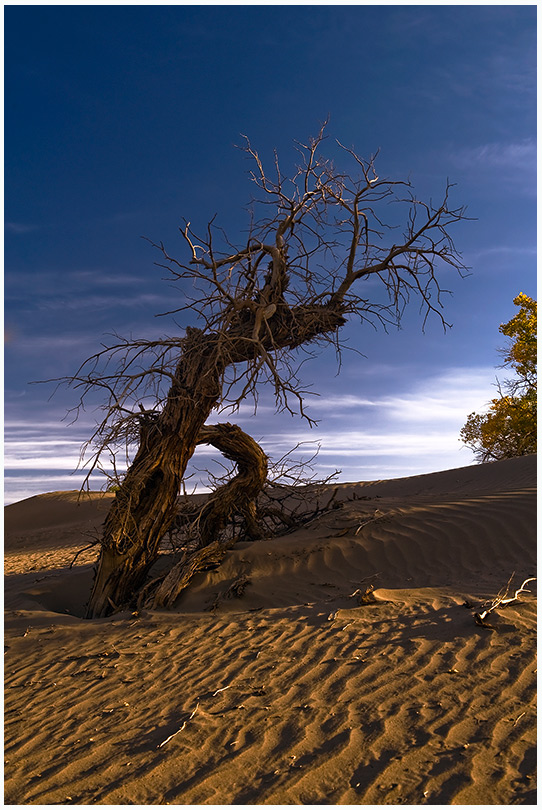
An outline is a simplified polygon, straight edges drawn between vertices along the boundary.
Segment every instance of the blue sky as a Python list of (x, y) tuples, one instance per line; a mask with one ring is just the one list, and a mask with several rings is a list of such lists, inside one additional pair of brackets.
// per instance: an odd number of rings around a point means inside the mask
[[(173, 332), (171, 321), (155, 317), (178, 295), (161, 278), (153, 249), (141, 236), (163, 241), (172, 255), (183, 255), (178, 229), (184, 217), (203, 226), (213, 216), (234, 235), (246, 225), (245, 207), (252, 193), (245, 156), (235, 147), (246, 133), (265, 160), (277, 149), (284, 169), (295, 164), (294, 139), (306, 140), (329, 115), (328, 134), (368, 157), (379, 148), (378, 168), (383, 175), (410, 179), (421, 198), (441, 197), (447, 178), (456, 183), (452, 200), (477, 219), (455, 228), (455, 241), (472, 273), (465, 280), (444, 270), (442, 284), (454, 293), (446, 299), (445, 317), (454, 327), (445, 333), (435, 319), (423, 327), (416, 301), (404, 315), (401, 331), (379, 332), (352, 323), (344, 335), (365, 357), (347, 351), (338, 377), (334, 354), (325, 352), (304, 368), (304, 379), (315, 387), (308, 412), (320, 423), (311, 431), (302, 420), (277, 414), (264, 391), (256, 416), (247, 404), (237, 421), (276, 458), (301, 440), (321, 446), (317, 467), (322, 474), (340, 468), (342, 480), (370, 480), (429, 472), (473, 463), (472, 452), (461, 445), (457, 434), (471, 411), (482, 410), (493, 395), (502, 338), (497, 326), (514, 314), (513, 298), (521, 291), (536, 297), (536, 6), (6, 6), (5, 11), (5, 422), (6, 502), (41, 492), (79, 487), (80, 475), (72, 474), (95, 417), (88, 410), (75, 425), (63, 419), (75, 393), (29, 382), (68, 375), (112, 331), (144, 337)], [(202, 449), (197, 466), (205, 467), (209, 456)]]

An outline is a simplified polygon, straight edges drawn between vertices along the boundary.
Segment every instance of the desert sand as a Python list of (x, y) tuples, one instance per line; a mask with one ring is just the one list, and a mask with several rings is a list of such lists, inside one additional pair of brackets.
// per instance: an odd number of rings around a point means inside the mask
[[(294, 533), (276, 540), (237, 544), (218, 570), (199, 575), (171, 611), (122, 612), (96, 622), (82, 619), (97, 548), (85, 550), (69, 568), (75, 552), (97, 535), (112, 496), (95, 494), (78, 503), (77, 493), (50, 493), (6, 507), (5, 756), (6, 804), (221, 804), (276, 804), (497, 805), (535, 803), (535, 581), (518, 601), (488, 614), (489, 628), (476, 625), (473, 614), (485, 600), (495, 597), (514, 572), (514, 587), (536, 574), (536, 456), (395, 480), (339, 485), (341, 506)], [(249, 579), (241, 595), (226, 599), (229, 586), (241, 576)], [(374, 585), (374, 601), (360, 605), (360, 593)]]

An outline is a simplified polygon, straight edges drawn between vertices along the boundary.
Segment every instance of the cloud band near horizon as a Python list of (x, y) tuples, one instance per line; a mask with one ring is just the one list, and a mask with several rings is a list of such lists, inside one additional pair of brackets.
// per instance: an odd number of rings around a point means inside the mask
[[(341, 481), (375, 480), (427, 473), (471, 464), (474, 460), (470, 451), (460, 442), (459, 432), (471, 411), (484, 412), (496, 392), (494, 387), (495, 369), (485, 368), (451, 368), (420, 381), (404, 382), (402, 391), (389, 395), (361, 397), (346, 393), (314, 398), (309, 407), (311, 417), (319, 419), (317, 427), (311, 429), (305, 421), (274, 413), (272, 406), (264, 401), (255, 416), (248, 406), (235, 416), (229, 416), (260, 443), (273, 462), (301, 443), (294, 458), (308, 459), (319, 449), (313, 466), (317, 475), (324, 477), (339, 469)], [(86, 471), (80, 468), (80, 448), (91, 433), (90, 415), (86, 414), (84, 420), (71, 424), (16, 418), (6, 420), (5, 453), (5, 500), (7, 504), (44, 492), (80, 488)], [(203, 471), (214, 458), (222, 458), (212, 447), (199, 447), (187, 474), (192, 474), (191, 483), (203, 487), (207, 477)], [(93, 475), (90, 488), (100, 490), (107, 481), (102, 475)], [(213, 414), (210, 422), (225, 421), (224, 415)], [(127, 466), (119, 462), (118, 467), (122, 472)]]

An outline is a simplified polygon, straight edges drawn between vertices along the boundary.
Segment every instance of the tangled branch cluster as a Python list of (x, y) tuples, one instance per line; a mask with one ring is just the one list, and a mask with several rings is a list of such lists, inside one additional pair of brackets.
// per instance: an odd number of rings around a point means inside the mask
[[(235, 510), (222, 528), (218, 539), (222, 545), (230, 546), (239, 541), (269, 539), (291, 533), (306, 525), (320, 515), (341, 506), (336, 499), (337, 489), (330, 490), (330, 486), (338, 474), (338, 470), (324, 479), (318, 479), (312, 468), (318, 454), (318, 449), (306, 460), (296, 459), (296, 451), (305, 443), (299, 443), (276, 462), (269, 465), (265, 483), (255, 500), (254, 523), (247, 525), (246, 515)], [(183, 496), (179, 498), (177, 516), (164, 537), (163, 549), (176, 553), (195, 550), (205, 543), (201, 530), (201, 517), (208, 497)], [(216, 498), (232, 480), (233, 470), (225, 468), (223, 475), (209, 475), (212, 491), (208, 499)]]
[[(295, 144), (301, 161), (291, 178), (282, 173), (277, 157), (270, 173), (247, 138), (243, 149), (254, 165), (250, 177), (258, 192), (252, 204), (246, 242), (233, 245), (213, 218), (201, 234), (187, 221), (180, 230), (187, 251), (184, 260), (171, 257), (163, 243), (153, 244), (162, 254), (158, 264), (180, 289), (181, 305), (161, 314), (180, 318), (187, 313), (193, 322), (177, 335), (153, 340), (118, 337), (84, 362), (68, 383), (81, 393), (74, 417), (96, 393), (101, 398), (103, 415), (85, 449), (89, 473), (114, 461), (118, 448), (124, 447), (128, 459), (144, 436), (146, 429), (172, 398), (190, 397), (189, 391), (179, 389), (179, 357), (185, 369), (209, 357), (218, 376), (208, 382), (216, 393), (217, 408), (237, 408), (246, 397), (252, 397), (256, 408), (261, 383), (272, 384), (277, 408), (305, 415), (304, 390), (299, 374), (300, 366), (321, 343), (332, 343), (340, 357), (341, 345), (339, 329), (351, 315), (375, 326), (397, 324), (411, 295), (419, 296), (425, 319), (432, 312), (442, 320), (442, 290), (437, 275), (445, 267), (466, 271), (448, 230), (465, 217), (464, 208), (449, 207), (450, 183), (438, 205), (421, 201), (414, 195), (409, 181), (385, 179), (377, 174), (375, 154), (367, 161), (337, 142), (338, 147), (355, 169), (352, 175), (338, 170), (332, 160), (321, 155), (325, 125), (314, 140)], [(402, 218), (403, 226), (389, 224), (390, 211), (395, 223)]]

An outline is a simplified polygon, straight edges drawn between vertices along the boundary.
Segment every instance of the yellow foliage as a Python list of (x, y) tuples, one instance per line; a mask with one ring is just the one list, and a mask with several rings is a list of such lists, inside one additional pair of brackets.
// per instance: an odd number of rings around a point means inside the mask
[(514, 341), (503, 351), (505, 364), (513, 368), (517, 375), (515, 379), (506, 381), (505, 386), (507, 392), (492, 400), (489, 412), (482, 415), (474, 413), (470, 414), (460, 434), (464, 443), (474, 451), (479, 461), (495, 460), (536, 453), (536, 408), (537, 312), (537, 302), (521, 292), (513, 301), (520, 309), (510, 321), (500, 326), (499, 331)]
[(511, 365), (519, 376), (528, 379), (533, 378), (536, 386), (537, 340), (537, 302), (521, 292), (514, 300), (514, 304), (520, 308), (518, 313), (508, 322), (500, 326), (499, 331), (506, 336), (515, 340), (504, 353), (505, 363)]

